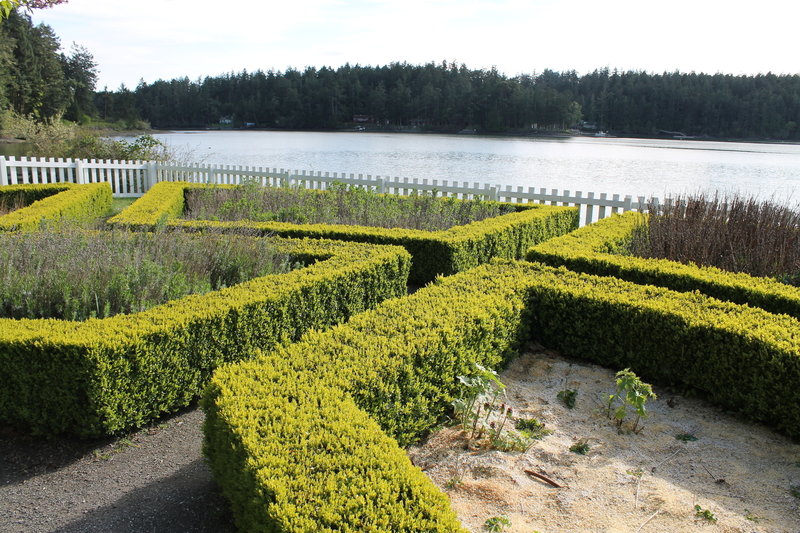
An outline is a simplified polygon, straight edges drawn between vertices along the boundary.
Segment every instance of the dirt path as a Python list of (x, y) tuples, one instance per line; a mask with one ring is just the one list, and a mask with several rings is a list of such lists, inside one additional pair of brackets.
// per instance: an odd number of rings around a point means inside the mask
[(0, 532), (142, 533), (147, 532), (234, 532), (226, 501), (217, 493), (209, 470), (201, 456), (203, 411), (196, 407), (163, 420), (158, 424), (120, 439), (87, 442), (62, 438), (51, 441), (21, 436), (8, 431), (0, 431)]
[[(502, 532), (670, 532), (697, 531), (800, 533), (800, 445), (761, 426), (744, 423), (698, 399), (680, 397), (654, 386), (659, 398), (648, 403), (649, 418), (640, 434), (620, 434), (602, 412), (602, 397), (614, 391), (614, 371), (570, 360), (540, 347), (515, 361), (500, 377), (507, 386), (507, 401), (517, 414), (542, 420), (553, 433), (534, 443), (526, 453), (465, 449), (466, 437), (457, 429), (445, 429), (433, 435), (424, 445), (410, 450), (410, 456), (450, 497), (463, 524), (473, 532), (483, 531), (487, 520), (506, 518), (510, 523)], [(559, 390), (578, 389), (575, 407), (570, 410), (556, 398)], [(586, 456), (569, 451), (569, 447), (585, 438), (590, 448)], [(537, 471), (565, 488), (556, 488), (527, 474), (523, 470)], [(696, 441), (677, 440), (678, 435), (691, 435)]]

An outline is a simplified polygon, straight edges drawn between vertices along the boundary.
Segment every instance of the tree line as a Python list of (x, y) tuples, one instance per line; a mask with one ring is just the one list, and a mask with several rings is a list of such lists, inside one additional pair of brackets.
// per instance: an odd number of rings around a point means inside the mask
[(362, 123), (371, 128), (415, 128), (434, 131), (458, 131), (466, 128), (489, 133), (578, 128), (644, 136), (680, 134), (724, 138), (800, 139), (800, 75), (733, 75), (671, 72), (660, 74), (602, 69), (580, 76), (574, 71), (558, 72), (547, 70), (537, 74), (508, 77), (495, 70), (472, 70), (463, 65), (444, 62), (440, 64), (412, 65), (401, 62), (379, 67), (347, 65), (337, 68), (232, 73), (193, 81), (185, 77), (140, 84), (133, 90), (101, 91), (95, 95), (95, 106), (108, 119), (146, 119), (156, 127), (204, 127), (230, 121), (233, 126), (296, 129), (335, 129)]
[[(89, 50), (74, 44), (66, 54), (51, 27), (41, 24), (34, 26), (26, 13), (14, 8), (0, 24), (0, 108), (43, 121), (62, 117), (75, 122), (87, 122), (96, 118), (133, 125), (147, 120), (155, 128), (242, 127), (321, 130), (360, 127), (393, 130), (398, 129), (449, 132), (467, 130), (485, 133), (528, 133), (538, 131), (561, 131), (574, 128), (641, 136), (669, 135), (800, 140), (800, 75), (735, 75), (672, 72), (659, 74), (637, 71), (597, 70), (580, 76), (576, 71), (551, 71), (511, 77), (492, 69), (473, 69), (451, 62), (421, 64), (393, 63), (383, 66), (345, 66), (230, 73), (193, 80), (185, 77), (139, 84), (133, 90), (122, 85), (117, 89), (96, 91), (97, 66)], [(47, 6), (64, 0), (28, 0), (29, 7)]]

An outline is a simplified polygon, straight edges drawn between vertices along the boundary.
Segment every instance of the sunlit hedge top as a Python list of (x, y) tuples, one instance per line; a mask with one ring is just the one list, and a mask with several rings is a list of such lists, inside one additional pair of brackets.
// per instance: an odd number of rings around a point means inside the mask
[(622, 215), (615, 215), (567, 234), (536, 245), (527, 251), (527, 260), (538, 261), (555, 266), (566, 266), (573, 270), (596, 274), (613, 276), (638, 283), (661, 286), (680, 291), (698, 291), (723, 300), (759, 307), (774, 313), (783, 313), (800, 318), (800, 288), (784, 284), (771, 278), (758, 277), (743, 273), (733, 273), (713, 267), (701, 267), (691, 264), (684, 264), (664, 259), (651, 259), (632, 256), (626, 250), (636, 226), (646, 223), (646, 215), (635, 212), (629, 212)]
[(23, 203), (29, 204), (0, 218), (0, 231), (33, 231), (44, 225), (56, 225), (67, 222), (85, 222), (94, 220), (106, 214), (111, 209), (112, 193), (110, 185), (106, 183), (79, 185), (62, 183), (50, 185), (25, 185), (0, 187), (0, 194), (9, 197), (23, 193)]

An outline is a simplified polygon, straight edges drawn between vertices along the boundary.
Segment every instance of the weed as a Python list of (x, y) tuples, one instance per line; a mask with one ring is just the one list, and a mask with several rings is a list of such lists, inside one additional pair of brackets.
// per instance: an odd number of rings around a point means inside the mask
[(761, 517), (756, 515), (747, 509), (745, 509), (745, 518), (750, 521), (757, 522), (764, 520), (764, 517)]
[(614, 419), (617, 428), (621, 429), (629, 408), (635, 409), (636, 417), (632, 426), (632, 430), (635, 434), (642, 430), (638, 426), (641, 419), (647, 417), (645, 404), (649, 398), (656, 398), (650, 385), (643, 382), (632, 372), (628, 368), (616, 373), (616, 393), (607, 396), (607, 416)]
[(695, 513), (695, 518), (705, 520), (713, 523), (717, 522), (717, 519), (713, 512), (707, 509), (703, 509), (700, 505), (694, 505)]
[(463, 480), (457, 477), (451, 477), (447, 482), (445, 486), (446, 488), (451, 489), (455, 489), (461, 487), (463, 484)]
[(577, 389), (566, 389), (558, 392), (557, 397), (568, 409), (573, 409), (575, 405), (577, 393)]
[(496, 372), (487, 369), (475, 362), (476, 373), (471, 376), (459, 376), (458, 380), (463, 386), (460, 398), (453, 401), (455, 415), (461, 422), (463, 431), (470, 431), (470, 439), (482, 436), (485, 428), (481, 421), (486, 422), (496, 407), (497, 399), (506, 387), (498, 378)]
[(545, 428), (545, 424), (534, 418), (528, 419), (521, 418), (516, 420), (515, 427), (522, 435), (529, 439), (538, 440), (552, 433), (552, 431)]
[(684, 442), (688, 442), (697, 441), (698, 439), (697, 437), (692, 434), (688, 433), (680, 433), (675, 436), (676, 439)]
[(534, 440), (542, 438), (551, 432), (535, 419), (520, 419), (513, 422), (517, 429), (510, 429), (513, 420), (513, 408), (503, 403), (498, 403), (499, 398), (504, 392), (505, 386), (497, 377), (495, 372), (475, 364), (476, 372), (473, 376), (459, 376), (458, 380), (463, 386), (460, 397), (452, 402), (455, 416), (461, 423), (462, 430), (468, 433), (468, 441), (487, 439), (489, 446), (502, 451), (526, 451)]
[(587, 439), (580, 439), (580, 440), (571, 446), (570, 446), (569, 450), (574, 453), (581, 455), (587, 455), (590, 450), (590, 446)]
[(486, 531), (493, 532), (500, 532), (504, 531), (506, 527), (511, 525), (510, 521), (507, 517), (503, 516), (495, 516), (487, 519), (483, 526)]
[(634, 470), (627, 470), (626, 473), (634, 477), (639, 478), (644, 474), (644, 471), (640, 468), (638, 468)]
[(800, 499), (800, 485), (794, 485), (790, 487), (790, 494), (796, 498)]

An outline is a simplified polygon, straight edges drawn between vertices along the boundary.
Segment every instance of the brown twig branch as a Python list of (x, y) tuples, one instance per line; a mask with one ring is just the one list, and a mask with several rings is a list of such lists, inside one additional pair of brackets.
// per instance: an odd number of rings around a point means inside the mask
[(533, 471), (525, 469), (523, 470), (526, 474), (530, 475), (547, 483), (554, 487), (559, 488), (564, 488), (564, 487), (551, 479), (543, 475)]

